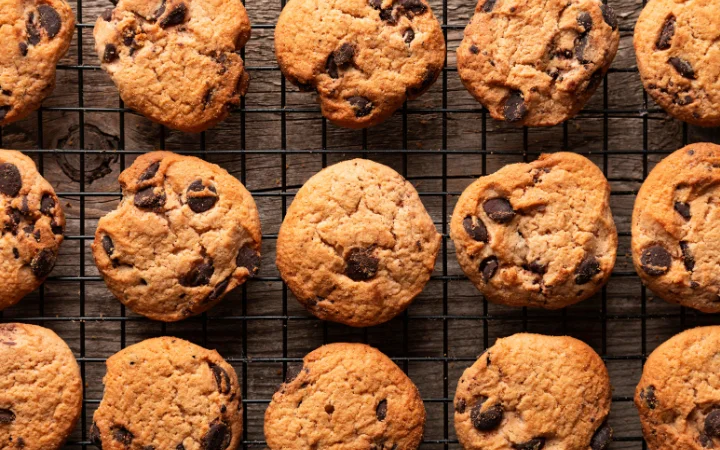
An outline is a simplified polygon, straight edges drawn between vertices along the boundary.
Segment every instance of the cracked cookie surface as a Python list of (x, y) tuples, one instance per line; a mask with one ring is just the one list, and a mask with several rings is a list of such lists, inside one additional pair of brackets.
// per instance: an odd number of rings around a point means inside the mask
[(107, 372), (103, 380), (105, 388), (102, 400), (94, 416), (89, 438), (95, 445), (104, 450), (236, 450), (242, 439), (242, 404), (239, 383), (234, 369), (215, 350), (209, 350), (178, 338), (161, 337), (146, 340), (126, 348), (110, 357), (106, 362)]
[(62, 339), (49, 329), (33, 325), (14, 323), (2, 323), (0, 327), (0, 448), (7, 450), (58, 450), (74, 429), (82, 410), (83, 387), (79, 367), (71, 351)]
[(708, 143), (699, 143), (687, 146), (671, 154), (655, 166), (639, 190), (634, 207), (632, 221), (632, 247), (633, 261), (637, 272), (646, 286), (663, 299), (706, 312), (720, 312), (720, 275), (717, 270), (720, 259), (720, 229), (716, 224), (720, 222), (720, 146)]
[(473, 17), (465, 30), (464, 37), (457, 51), (458, 72), (464, 85), (473, 96), (486, 107), (494, 119), (530, 126), (553, 126), (576, 115), (600, 85), (616, 54), (619, 42), (618, 19), (611, 8), (597, 0), (479, 0)]
[(9, 307), (40, 286), (55, 265), (65, 226), (65, 216), (59, 201), (52, 187), (38, 172), (33, 160), (17, 151), (0, 149), (0, 227), (0, 310)]
[(651, 0), (642, 11), (635, 27), (634, 44), (638, 67), (645, 88), (655, 101), (671, 115), (678, 119), (695, 125), (713, 127), (720, 126), (720, 40), (720, 0)]
[(250, 35), (250, 23), (245, 9), (240, 0), (120, 0), (114, 10), (108, 11), (97, 20), (94, 31), (95, 47), (104, 69), (113, 79), (125, 104), (154, 121), (175, 129), (188, 132), (198, 132), (208, 129), (227, 117), (231, 109), (240, 104), (240, 98), (247, 90), (249, 78), (240, 54)]
[(417, 98), (431, 86), (442, 71), (445, 58), (445, 43), (441, 27), (426, 0), (291, 0), (283, 10), (279, 18), (275, 33), (275, 52), (280, 66), (287, 79), (304, 90), (316, 90), (323, 115), (337, 125), (352, 128), (363, 128), (378, 124), (386, 119), (407, 100)]
[(123, 303), (135, 312), (156, 320), (175, 321), (206, 311), (221, 300), (225, 294), (255, 275), (259, 269), (261, 236), (259, 215), (251, 195), (239, 181), (220, 167), (197, 158), (166, 152), (152, 152), (138, 157), (133, 164), (119, 176), (124, 197), (116, 209), (99, 220), (92, 249), (96, 264), (110, 291)]
[(64, 56), (70, 44), (75, 26), (74, 14), (69, 5), (63, 0), (0, 0), (0, 126), (25, 118), (33, 111), (39, 108), (43, 100), (52, 93), (55, 86), (56, 64)]
[(610, 187), (602, 172), (588, 158), (572, 153), (543, 154), (534, 162), (508, 165), (493, 174), (480, 178), (464, 190), (451, 217), (450, 229), (459, 263), (464, 272), (488, 300), (500, 304), (558, 309), (581, 301), (593, 295), (607, 282), (614, 266), (617, 248), (617, 234), (609, 204)]
[(720, 326), (694, 328), (681, 333), (664, 342), (652, 352), (645, 363), (642, 376), (635, 393), (635, 404), (639, 412), (644, 436), (651, 450), (699, 450), (717, 448), (720, 444), (720, 382), (717, 375), (720, 370), (720, 361), (717, 356), (720, 345)]
[(415, 188), (400, 175), (389, 167), (368, 160), (356, 159), (338, 163), (323, 170), (309, 179), (298, 192), (287, 213), (279, 232), (277, 243), (277, 265), (281, 275), (301, 304), (317, 317), (356, 326), (371, 326), (388, 321), (405, 309), (422, 290), (432, 273), (439, 248), (440, 237)]
[(294, 377), (290, 376), (274, 395), (265, 415), (264, 430), (268, 447), (272, 450), (299, 450), (322, 449), (345, 450), (413, 450), (418, 448), (422, 438), (426, 417), (424, 405), (416, 386), (397, 365), (379, 350), (363, 344), (337, 343), (321, 347), (305, 356), (302, 367)]
[(612, 440), (612, 431), (607, 422), (611, 404), (611, 387), (607, 370), (601, 358), (585, 343), (570, 337), (520, 333), (496, 341), (460, 378), (454, 400), (455, 412), (455, 429), (461, 445), (467, 450), (607, 450)]

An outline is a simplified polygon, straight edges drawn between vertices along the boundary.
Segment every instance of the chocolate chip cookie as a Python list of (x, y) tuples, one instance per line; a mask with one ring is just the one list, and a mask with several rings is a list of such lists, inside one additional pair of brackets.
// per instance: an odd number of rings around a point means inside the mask
[(239, 181), (220, 167), (197, 158), (166, 152), (152, 152), (141, 156), (118, 177), (124, 194), (117, 209), (100, 219), (92, 248), (96, 264), (110, 291), (123, 303), (136, 312), (156, 320), (175, 321), (206, 311), (221, 300), (224, 295), (256, 274), (259, 268), (261, 235), (259, 215), (251, 195)]
[(678, 119), (695, 125), (711, 127), (720, 126), (720, 84), (720, 48), (716, 45), (720, 37), (720, 0), (696, 1), (652, 0), (642, 11), (635, 27), (634, 44), (638, 67), (644, 87), (654, 100), (671, 115)]
[(268, 447), (272, 450), (287, 450), (334, 449), (413, 450), (418, 448), (422, 438), (426, 416), (423, 402), (415, 385), (399, 367), (380, 351), (363, 344), (336, 343), (321, 347), (305, 356), (302, 368), (294, 372), (273, 396), (265, 415), (264, 430)]
[(282, 11), (275, 32), (275, 52), (281, 69), (288, 80), (303, 90), (317, 92), (323, 115), (337, 125), (352, 128), (362, 128), (375, 125), (385, 120), (407, 100), (416, 99), (431, 86), (442, 71), (445, 58), (445, 44), (442, 30), (426, 0), (291, 0)]
[(608, 280), (615, 262), (617, 246), (617, 234), (609, 204), (610, 187), (602, 172), (588, 159), (576, 154), (563, 152), (544, 155), (534, 162), (508, 165), (491, 175), (482, 177), (466, 188), (458, 201), (451, 219), (450, 229), (460, 266), (477, 288), (492, 302), (514, 306), (527, 306), (557, 309), (582, 301), (597, 292)]
[(720, 146), (708, 143), (699, 143), (687, 146), (673, 153), (658, 163), (648, 176), (637, 195), (632, 218), (632, 249), (634, 265), (643, 282), (658, 296), (668, 301), (697, 309), (704, 312), (720, 312), (720, 274), (717, 270), (720, 260), (720, 228), (715, 224), (720, 223), (720, 206), (717, 199), (720, 194)]
[(242, 437), (242, 405), (240, 389), (235, 371), (218, 353), (177, 338), (161, 337), (140, 342), (117, 353), (107, 360), (107, 373), (103, 380), (105, 386), (103, 399), (94, 415), (90, 436), (90, 441), (103, 450), (148, 450), (152, 449), (193, 450), (234, 450), (239, 447)]
[(126, 105), (154, 121), (175, 129), (188, 132), (198, 132), (208, 129), (227, 117), (231, 109), (240, 104), (240, 98), (247, 90), (249, 78), (240, 54), (250, 35), (250, 22), (241, 0), (120, 0), (115, 8), (106, 12), (97, 21), (94, 28), (95, 46), (103, 67), (116, 84)]
[(639, 412), (644, 436), (651, 450), (700, 450), (720, 447), (720, 382), (717, 375), (720, 370), (720, 362), (717, 356), (720, 345), (720, 326), (711, 326), (688, 330), (673, 337), (656, 348), (646, 361), (641, 379), (635, 394), (635, 404)]
[(495, 119), (528, 126), (552, 126), (567, 120), (578, 113), (600, 85), (616, 54), (619, 42), (618, 20), (612, 8), (598, 0), (479, 0), (473, 18), (465, 30), (464, 37), (457, 51), (457, 65), (462, 82), (471, 94), (486, 107)]
[(65, 217), (59, 201), (51, 185), (38, 173), (34, 161), (20, 152), (9, 150), (0, 150), (0, 217), (2, 229), (0, 237), (0, 310), (9, 307), (40, 286), (54, 267), (57, 257), (59, 247), (63, 240)]
[(0, 327), (0, 448), (7, 450), (58, 450), (74, 429), (82, 410), (83, 387), (79, 367), (70, 349), (53, 331), (39, 326), (16, 323), (2, 323)]
[(455, 428), (459, 441), (465, 450), (482, 450), (486, 449), (511, 450), (569, 449), (607, 450), (612, 440), (612, 430), (607, 422), (611, 404), (611, 387), (607, 370), (602, 360), (589, 346), (574, 338), (521, 333), (497, 341), (470, 368), (466, 369), (459, 381), (454, 401), (455, 411)]
[(277, 243), (277, 265), (282, 277), (302, 305), (317, 317), (354, 326), (371, 326), (388, 321), (404, 310), (423, 289), (433, 270), (440, 243), (440, 238), (414, 187), (400, 175), (389, 167), (368, 160), (356, 159), (334, 164), (310, 178), (298, 192), (287, 213), (279, 232)]
[(74, 13), (64, 0), (0, 0), (0, 126), (25, 118), (33, 111), (39, 108), (43, 100), (51, 94), (55, 86), (56, 64), (65, 54), (69, 47), (75, 27)]

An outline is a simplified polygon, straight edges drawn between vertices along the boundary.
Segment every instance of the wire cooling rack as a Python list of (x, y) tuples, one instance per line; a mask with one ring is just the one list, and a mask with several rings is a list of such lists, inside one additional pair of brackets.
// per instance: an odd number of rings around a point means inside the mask
[[(252, 0), (246, 5), (253, 24), (253, 36), (243, 53), (252, 78), (248, 96), (226, 122), (200, 136), (178, 133), (153, 124), (124, 107), (108, 77), (99, 68), (93, 47), (92, 30), (95, 18), (110, 5), (102, 0), (75, 0), (78, 27), (71, 50), (59, 66), (57, 91), (32, 118), (0, 129), (0, 147), (21, 149), (36, 159), (39, 169), (56, 188), (68, 217), (66, 236), (55, 270), (41, 289), (0, 314), (0, 321), (21, 321), (49, 326), (68, 342), (79, 361), (86, 388), (81, 420), (65, 449), (93, 448), (87, 439), (93, 413), (101, 399), (105, 359), (125, 346), (153, 336), (174, 335), (217, 350), (236, 368), (244, 395), (243, 448), (264, 448), (263, 414), (274, 390), (305, 354), (325, 342), (364, 341), (387, 353), (417, 383), (429, 414), (422, 449), (460, 449), (453, 428), (452, 400), (458, 377), (496, 338), (522, 331), (572, 335), (590, 344), (606, 361), (614, 387), (610, 424), (615, 430), (613, 449), (646, 449), (631, 398), (647, 355), (660, 343), (684, 328), (718, 322), (711, 317), (652, 299), (635, 274), (629, 253), (630, 219), (635, 193), (651, 168), (661, 158), (688, 142), (720, 141), (718, 130), (701, 130), (668, 119), (642, 90), (632, 51), (632, 29), (642, 4), (629, 0), (612, 0), (621, 22), (621, 44), (617, 59), (599, 90), (579, 116), (562, 125), (546, 129), (515, 128), (492, 121), (486, 111), (465, 92), (458, 79), (453, 55), (474, 7), (474, 1), (442, 0), (431, 2), (448, 42), (448, 57), (442, 75), (426, 95), (404, 106), (387, 123), (366, 131), (341, 130), (324, 121), (310, 95), (299, 92), (284, 80), (272, 55), (272, 32), (284, 0)], [(96, 272), (89, 248), (98, 218), (115, 207), (120, 197), (117, 176), (138, 154), (158, 148), (201, 156), (228, 169), (251, 190), (260, 210), (263, 227), (263, 264), (259, 276), (237, 289), (206, 314), (173, 324), (162, 324), (134, 315), (113, 298)], [(612, 206), (620, 237), (617, 265), (608, 284), (598, 295), (580, 304), (555, 312), (510, 308), (487, 303), (457, 267), (447, 222), (460, 192), (477, 177), (494, 171), (507, 163), (532, 160), (542, 151), (571, 150), (588, 156), (600, 166), (612, 185)], [(363, 330), (319, 321), (303, 311), (282, 282), (273, 264), (277, 231), (294, 193), (309, 176), (331, 163), (354, 157), (368, 157), (392, 166), (415, 184), (443, 239), (434, 276), (408, 311), (387, 324)]]

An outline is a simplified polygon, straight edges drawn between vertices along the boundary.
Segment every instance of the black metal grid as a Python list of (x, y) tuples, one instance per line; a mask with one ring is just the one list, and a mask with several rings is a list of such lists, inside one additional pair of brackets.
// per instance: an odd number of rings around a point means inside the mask
[[(571, 150), (593, 157), (613, 185), (612, 202), (622, 207), (615, 211), (621, 243), (616, 270), (602, 293), (580, 305), (554, 312), (496, 307), (482, 299), (457, 268), (448, 231), (448, 219), (463, 185), (490, 171), (493, 165), (529, 160), (537, 155), (532, 130), (500, 127), (501, 133), (511, 133), (521, 144), (502, 150), (489, 140), (495, 125), (480, 105), (456, 106), (449, 101), (449, 85), (456, 76), (456, 68), (447, 62), (435, 88), (435, 106), (406, 105), (395, 115), (401, 119), (390, 128), (401, 133), (400, 149), (376, 149), (369, 143), (376, 129), (365, 130), (355, 135), (358, 145), (352, 151), (328, 145), (331, 126), (320, 117), (317, 106), (296, 106), (287, 100), (294, 92), (274, 64), (253, 66), (252, 58), (245, 59), (251, 74), (263, 76), (269, 73), (279, 81), (279, 103), (271, 106), (248, 106), (246, 98), (234, 114), (240, 133), (232, 147), (210, 149), (204, 132), (191, 150), (172, 148), (183, 153), (232, 160), (239, 179), (248, 184), (249, 160), (279, 160), (279, 185), (274, 188), (251, 189), (265, 220), (271, 214), (283, 216), (299, 184), (288, 181), (292, 164), (299, 156), (324, 166), (341, 158), (368, 157), (390, 162), (419, 188), (422, 200), (433, 205), (433, 216), (443, 239), (436, 269), (417, 313), (415, 305), (387, 326), (358, 330), (318, 321), (298, 308), (288, 291), (274, 271), (272, 258), (264, 258), (261, 275), (235, 291), (221, 305), (234, 302), (235, 311), (224, 314), (217, 308), (177, 326), (151, 322), (118, 306), (118, 314), (99, 314), (94, 293), (103, 286), (88, 251), (95, 229), (89, 205), (120, 198), (118, 190), (92, 190), (86, 179), (88, 159), (109, 152), (86, 146), (86, 118), (93, 113), (118, 117), (117, 144), (118, 172), (128, 166), (130, 158), (145, 151), (127, 148), (126, 115), (133, 114), (120, 100), (116, 107), (86, 105), (86, 74), (99, 71), (95, 55), (85, 55), (94, 23), (83, 12), (83, 0), (74, 3), (78, 19), (74, 56), (59, 66), (59, 77), (74, 73), (78, 93), (76, 106), (45, 106), (24, 123), (33, 122), (38, 136), (33, 148), (25, 151), (34, 157), (42, 174), (48, 159), (62, 155), (77, 158), (80, 179), (75, 190), (57, 190), (60, 197), (78, 206), (67, 211), (70, 223), (61, 255), (69, 245), (78, 247), (76, 254), (65, 255), (73, 266), (59, 275), (57, 269), (31, 299), (0, 313), (0, 321), (23, 321), (50, 326), (72, 343), (87, 387), (81, 421), (65, 448), (91, 448), (87, 437), (93, 412), (99, 402), (105, 358), (133, 341), (154, 335), (177, 334), (201, 345), (215, 347), (237, 368), (245, 398), (243, 448), (263, 447), (262, 415), (272, 393), (262, 386), (283, 380), (290, 366), (300, 362), (304, 353), (315, 347), (296, 349), (294, 329), (309, 330), (324, 343), (346, 339), (369, 342), (387, 353), (418, 383), (430, 416), (422, 448), (459, 448), (452, 426), (452, 400), (456, 378), (497, 337), (524, 330), (570, 334), (589, 342), (607, 362), (615, 389), (611, 424), (617, 431), (613, 448), (646, 448), (632, 406), (632, 390), (647, 355), (657, 344), (681, 329), (713, 320), (707, 316), (649, 300), (650, 294), (641, 286), (623, 249), (629, 241), (628, 211), (638, 187), (658, 158), (693, 140), (694, 130), (685, 124), (675, 144), (653, 149), (651, 125), (666, 118), (643, 92), (641, 105), (617, 106), (609, 94), (613, 74), (636, 74), (634, 66), (614, 67), (588, 107), (573, 121), (557, 127), (551, 150)], [(76, 115), (80, 132), (76, 148), (47, 149), (43, 128), (49, 114)], [(260, 115), (272, 115), (279, 123), (280, 147), (261, 150), (247, 148), (246, 127)], [(288, 146), (288, 125), (295, 117), (308, 115), (321, 122), (320, 147), (309, 150)], [(462, 116), (473, 117), (477, 145), (469, 149), (449, 148), (449, 125)], [(429, 126), (440, 133), (439, 149), (411, 149), (412, 125), (429, 115)], [(626, 120), (641, 122), (642, 145), (613, 149), (610, 134)], [(451, 0), (432, 4), (446, 35), (463, 31), (466, 20), (449, 20)], [(599, 120), (602, 124), (585, 138), (601, 140), (599, 150), (573, 144), (572, 137), (579, 132), (570, 125)], [(56, 314), (58, 293), (66, 288), (78, 314)], [(640, 166), (630, 175), (613, 176), (612, 169), (626, 162), (626, 158), (640, 160)], [(251, 297), (264, 290), (274, 291), (266, 308), (257, 308)], [(472, 171), (459, 174), (449, 171), (461, 158), (473, 161)], [(276, 233), (263, 234), (263, 253), (273, 255)], [(170, 131), (157, 126), (157, 139), (148, 145), (164, 148)], [(439, 165), (425, 173), (411, 170), (417, 158)], [(240, 351), (222, 343), (223, 338), (240, 336)], [(253, 24), (254, 32), (272, 32), (273, 23)], [(625, 43), (632, 32), (632, 23), (621, 26)], [(0, 129), (0, 148), (13, 128)], [(262, 340), (264, 336), (282, 343), (275, 349)], [(461, 346), (473, 348), (473, 354), (454, 351)], [(434, 342), (427, 350), (418, 343), (427, 340)], [(255, 347), (263, 348), (261, 357), (252, 356)], [(141, 326), (153, 327), (153, 331), (137, 331)], [(102, 343), (104, 336), (120, 342)], [(704, 140), (718, 140), (717, 133)], [(96, 357), (95, 347), (105, 349)], [(630, 337), (621, 336), (627, 327)]]

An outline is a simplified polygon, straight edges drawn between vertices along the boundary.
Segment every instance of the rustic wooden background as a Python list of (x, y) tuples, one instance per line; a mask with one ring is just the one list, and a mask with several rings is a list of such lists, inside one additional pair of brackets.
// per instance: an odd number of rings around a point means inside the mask
[[(107, 0), (73, 0), (79, 23), (71, 50), (60, 65), (56, 92), (46, 101), (42, 110), (28, 119), (0, 130), (0, 146), (32, 154), (61, 197), (70, 223), (57, 266), (43, 288), (0, 314), (1, 321), (24, 321), (48, 325), (67, 341), (79, 359), (85, 380), (86, 398), (82, 421), (65, 448), (88, 448), (87, 431), (101, 394), (105, 358), (127, 345), (168, 333), (217, 350), (233, 364), (242, 380), (246, 414), (245, 447), (263, 448), (262, 414), (288, 367), (298, 364), (303, 355), (325, 342), (362, 341), (380, 348), (408, 372), (426, 401), (428, 420), (423, 449), (459, 449), (452, 425), (452, 399), (459, 374), (496, 338), (522, 331), (572, 335), (588, 343), (605, 358), (612, 378), (614, 402), (610, 421), (617, 437), (612, 449), (643, 449), (638, 418), (631, 400), (646, 355), (677, 331), (696, 325), (718, 323), (718, 319), (669, 305), (643, 289), (634, 272), (629, 254), (630, 216), (635, 194), (648, 170), (664, 155), (689, 142), (709, 141), (720, 143), (720, 130), (689, 127), (668, 118), (643, 94), (632, 49), (632, 28), (643, 5), (640, 0), (609, 0), (621, 20), (621, 47), (607, 80), (578, 117), (559, 127), (527, 130), (494, 122), (461, 86), (455, 67), (455, 50), (475, 6), (474, 0), (432, 0), (432, 7), (448, 33), (447, 70), (429, 92), (381, 126), (363, 132), (340, 129), (323, 121), (313, 97), (285, 84), (273, 56), (273, 29), (284, 0), (247, 0), (247, 7), (254, 31), (245, 53), (252, 81), (243, 107), (218, 127), (201, 135), (169, 131), (123, 108), (112, 82), (100, 68), (93, 48), (92, 27), (97, 16), (112, 4)], [(149, 321), (124, 310), (106, 289), (93, 264), (90, 249), (97, 219), (116, 206), (119, 198), (117, 176), (141, 152), (160, 148), (197, 153), (233, 172), (254, 193), (263, 224), (263, 265), (259, 278), (238, 289), (206, 315), (170, 325)], [(565, 149), (589, 155), (606, 173), (613, 187), (612, 208), (621, 237), (616, 270), (604, 292), (581, 304), (556, 312), (514, 309), (486, 303), (456, 265), (452, 242), (447, 235), (447, 222), (460, 192), (479, 175), (495, 171), (505, 164), (535, 158), (537, 154)], [(298, 187), (325, 164), (362, 155), (390, 165), (414, 182), (445, 240), (432, 281), (404, 315), (384, 325), (365, 330), (317, 321), (306, 313), (285, 289), (274, 266), (275, 239), (284, 211)]]

